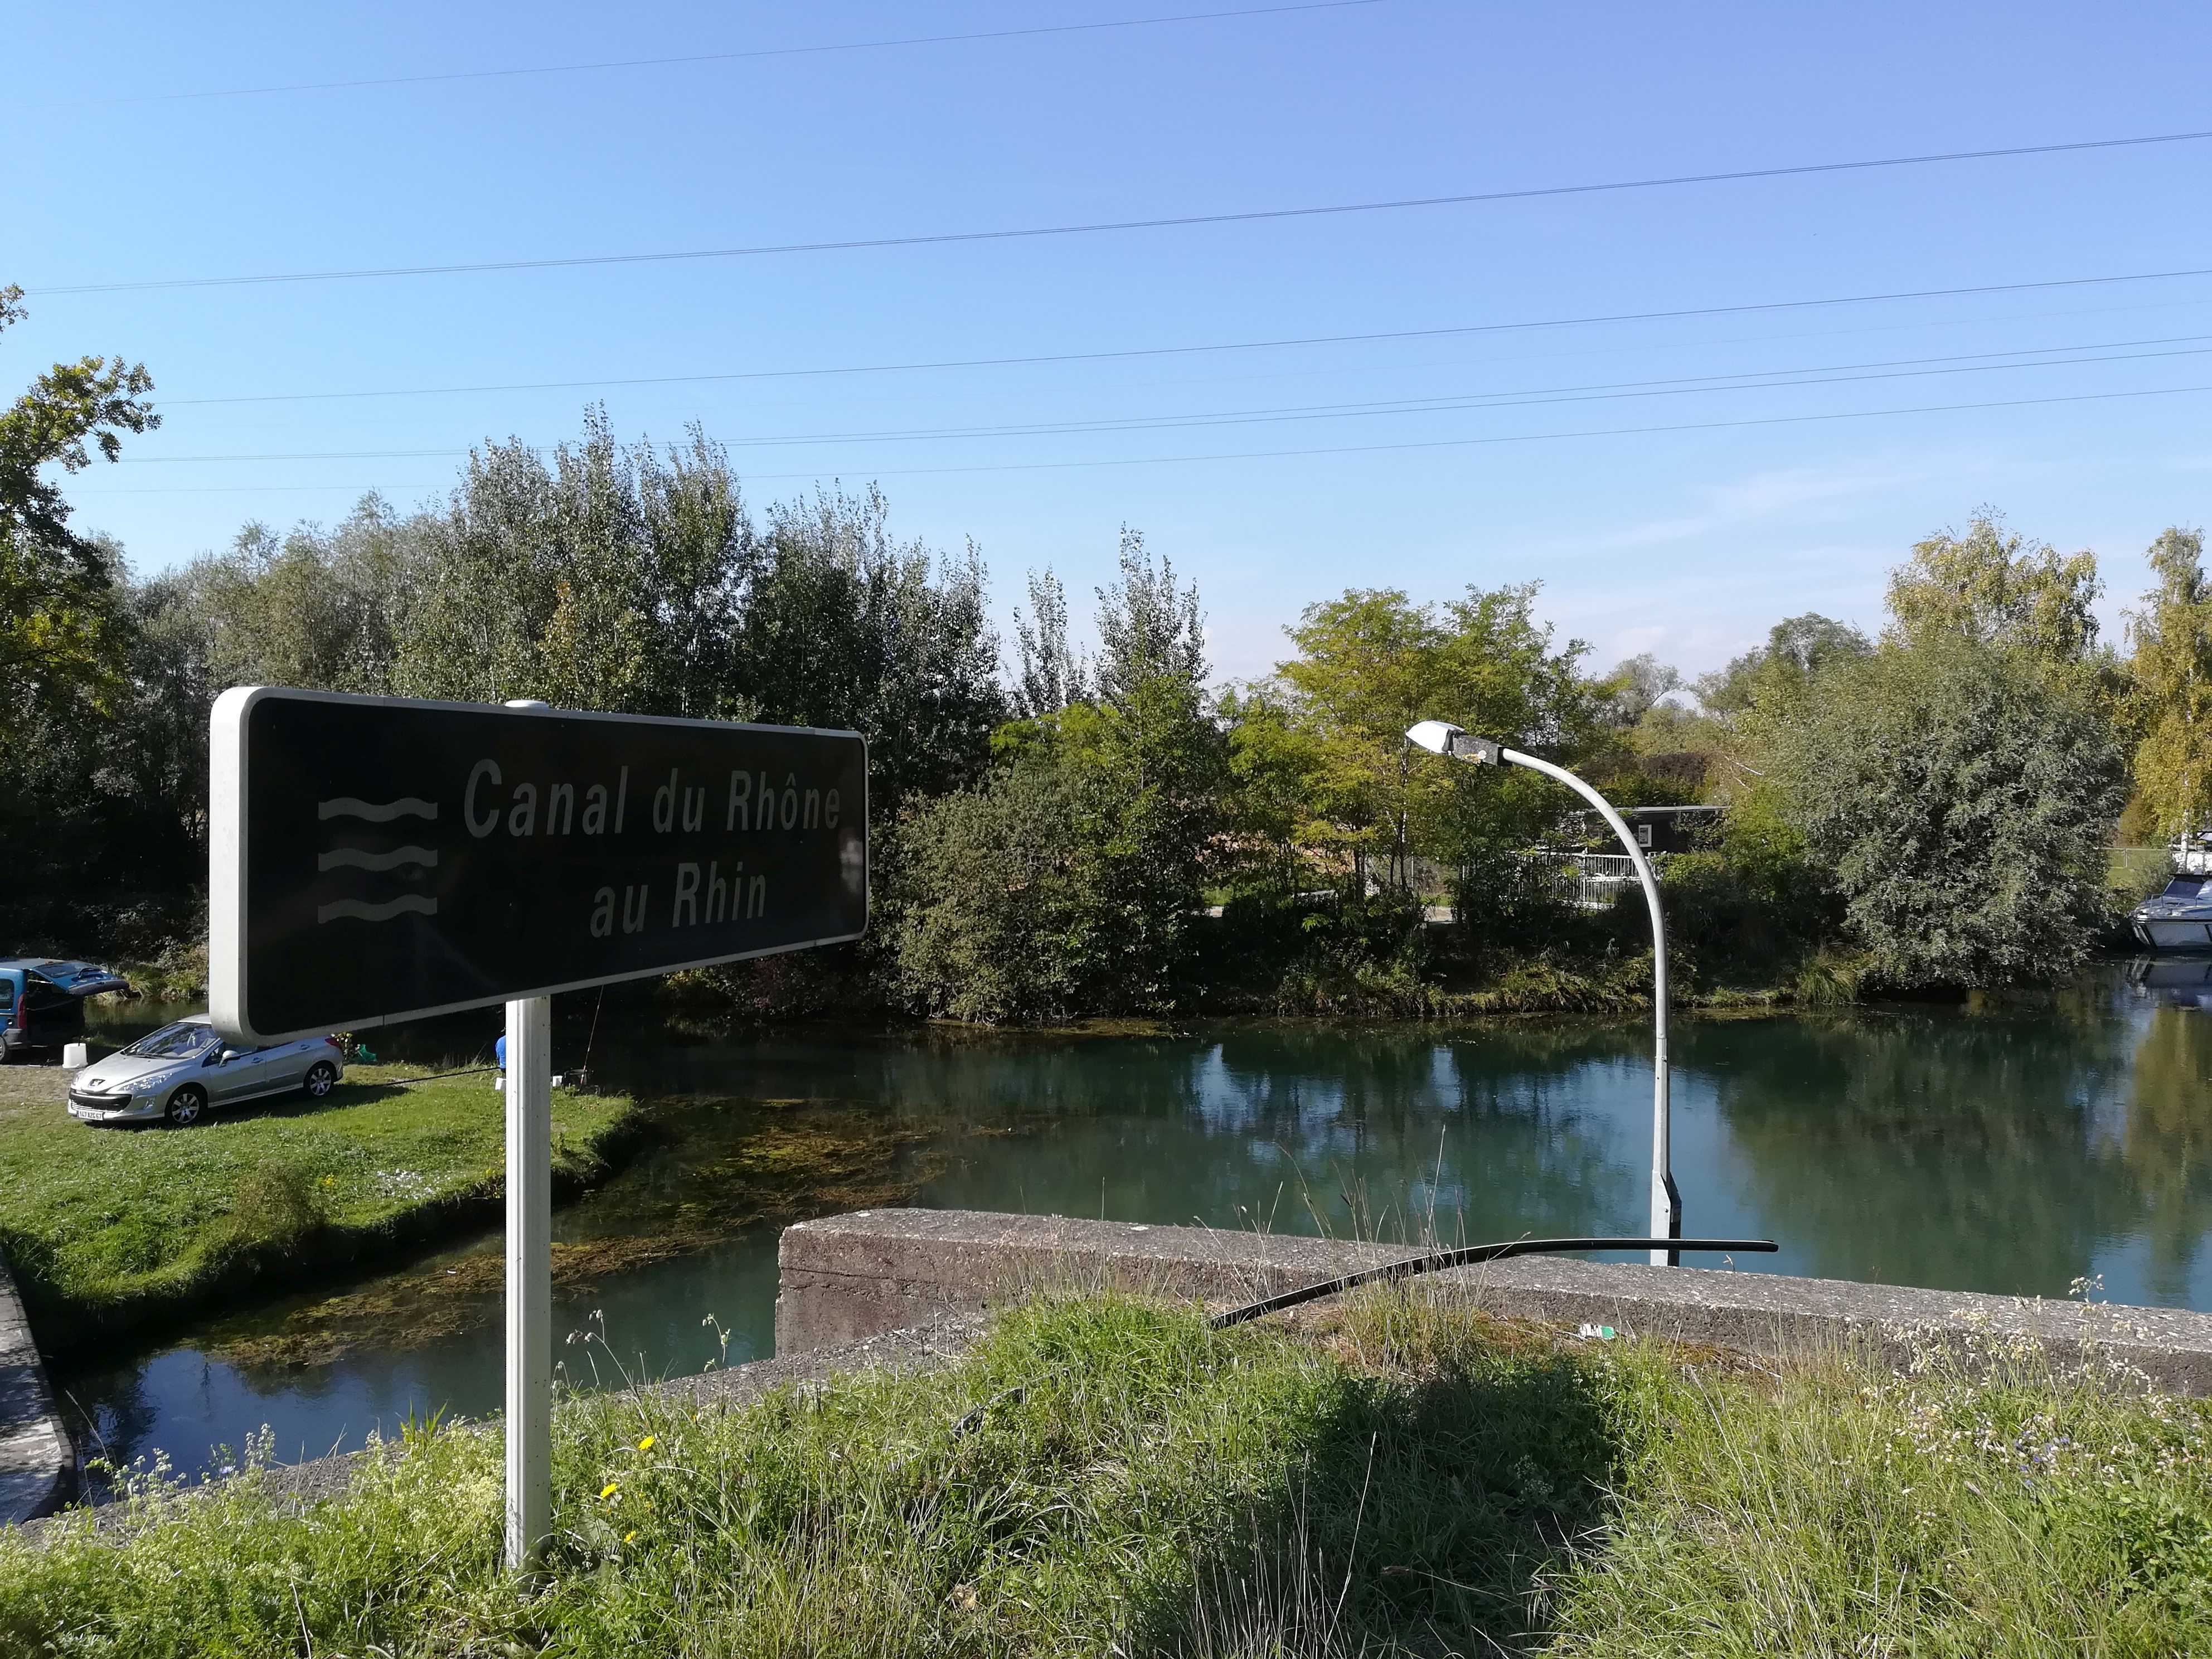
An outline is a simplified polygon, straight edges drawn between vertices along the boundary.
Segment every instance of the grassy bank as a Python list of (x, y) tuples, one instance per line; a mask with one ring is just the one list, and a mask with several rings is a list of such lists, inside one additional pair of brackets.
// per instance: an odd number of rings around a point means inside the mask
[[(358, 1065), (324, 1102), (282, 1097), (216, 1115), (190, 1128), (96, 1129), (69, 1119), (58, 1100), (0, 1099), (0, 1242), (41, 1340), (50, 1351), (204, 1304), (270, 1273), (368, 1258), (485, 1219), (499, 1194), (504, 1143), (501, 1098), (485, 1073), (396, 1087), (409, 1068)], [(587, 1182), (603, 1172), (608, 1150), (635, 1114), (627, 1097), (554, 1094), (556, 1182)]]
[(726, 1413), (648, 1394), (574, 1400), (558, 1413), (554, 1571), (536, 1586), (501, 1577), (497, 1438), (441, 1428), (413, 1432), (338, 1500), (291, 1515), (245, 1480), (198, 1501), (142, 1481), (131, 1541), (100, 1543), (82, 1521), (62, 1522), (44, 1547), (0, 1537), (0, 1645), (15, 1653), (391, 1653), (1348, 1656), (1366, 1653), (1635, 1655), (2175, 1653), (2212, 1644), (2212, 1414), (2205, 1406), (2054, 1381), (2006, 1362), (1979, 1381), (1933, 1365), (1904, 1379), (1835, 1362), (1782, 1370), (1622, 1342), (1576, 1342), (1399, 1295), (1297, 1325), (1211, 1334), (1189, 1314), (1130, 1302), (1058, 1303), (1018, 1312), (952, 1370), (855, 1377)]

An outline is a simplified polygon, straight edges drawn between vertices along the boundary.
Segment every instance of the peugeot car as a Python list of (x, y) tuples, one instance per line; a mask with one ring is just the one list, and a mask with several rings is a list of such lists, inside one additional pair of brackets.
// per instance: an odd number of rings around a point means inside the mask
[(162, 1121), (182, 1127), (197, 1121), (210, 1111), (256, 1098), (299, 1090), (317, 1099), (327, 1095), (343, 1074), (343, 1051), (337, 1037), (315, 1037), (258, 1048), (228, 1046), (204, 1015), (198, 1015), (162, 1028), (85, 1068), (75, 1079), (67, 1094), (69, 1114), (87, 1122), (134, 1123)]

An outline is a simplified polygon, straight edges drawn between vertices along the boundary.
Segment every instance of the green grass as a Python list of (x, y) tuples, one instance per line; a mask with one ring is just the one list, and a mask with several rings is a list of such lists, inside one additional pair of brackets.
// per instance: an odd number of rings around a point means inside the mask
[(855, 1376), (726, 1412), (667, 1395), (586, 1396), (556, 1415), (556, 1543), (548, 1574), (528, 1583), (500, 1573), (498, 1440), (447, 1427), (411, 1431), (337, 1500), (289, 1513), (248, 1475), (211, 1497), (184, 1500), (151, 1472), (139, 1479), (129, 1541), (101, 1542), (82, 1520), (61, 1522), (40, 1547), (0, 1534), (0, 1650), (14, 1654), (1182, 1655), (1265, 1659), (1381, 1653), (2171, 1655), (2212, 1647), (2212, 1418), (2204, 1406), (2051, 1378), (2002, 1355), (1979, 1381), (1936, 1361), (1903, 1378), (1835, 1360), (1783, 1369), (1625, 1342), (1578, 1344), (1399, 1293), (1317, 1322), (1213, 1334), (1188, 1312), (1122, 1300), (1040, 1304), (1012, 1315), (958, 1367), (929, 1375)]
[[(0, 1242), (44, 1344), (51, 1349), (216, 1296), (271, 1269), (363, 1257), (456, 1224), (483, 1210), (499, 1188), (503, 1157), (502, 1100), (486, 1073), (407, 1087), (392, 1086), (409, 1068), (358, 1065), (322, 1103), (295, 1095), (254, 1103), (185, 1129), (92, 1127), (68, 1118), (59, 1102), (13, 1101), (0, 1105)], [(598, 1174), (609, 1138), (633, 1113), (628, 1097), (554, 1093), (556, 1180), (586, 1181)]]

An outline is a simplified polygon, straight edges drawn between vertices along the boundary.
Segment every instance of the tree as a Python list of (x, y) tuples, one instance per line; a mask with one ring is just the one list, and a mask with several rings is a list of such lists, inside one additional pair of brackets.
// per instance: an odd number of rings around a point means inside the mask
[(1985, 507), (1973, 516), (1964, 536), (1946, 528), (1914, 545), (1911, 561), (1893, 571), (1887, 596), (1894, 630), (1906, 644), (1923, 645), (1946, 639), (2015, 647), (2054, 664), (2075, 664), (2087, 657), (2095, 645), (2099, 626), (2092, 608), (2102, 590), (2094, 553), (2085, 550), (2063, 557), (2050, 546), (2008, 530), (2002, 514)]
[(1830, 663), (1864, 655), (1873, 647), (1858, 629), (1810, 611), (1778, 623), (1770, 631), (1766, 644), (1731, 659), (1725, 668), (1701, 676), (1693, 687), (1699, 700), (1711, 714), (1731, 721), (1763, 705), (1778, 710), (1795, 703), (1820, 669)]
[(647, 444), (618, 445), (601, 409), (591, 410), (581, 441), (557, 448), (550, 463), (518, 441), (474, 453), (446, 512), (427, 515), (416, 523), (421, 575), (393, 677), (415, 694), (492, 701), (534, 696), (558, 706), (710, 717), (751, 713), (738, 696), (730, 659), (738, 592), (755, 545), (737, 485), (722, 453), (700, 434), (664, 454)]
[(890, 946), (897, 988), (908, 1005), (930, 1014), (986, 1024), (1064, 1018), (1124, 1005), (1112, 943), (1101, 931), (1113, 913), (1096, 836), (1085, 832), (1106, 808), (1103, 781), (1033, 756), (1000, 769), (977, 786), (915, 805), (899, 828), (902, 848)]
[(749, 554), (738, 595), (730, 684), (770, 720), (860, 729), (869, 739), (872, 801), (888, 813), (909, 794), (934, 795), (968, 785), (981, 775), (989, 758), (991, 736), (1009, 712), (999, 678), (1000, 641), (989, 625), (986, 570), (972, 542), (960, 555), (938, 556), (919, 542), (895, 544), (888, 531), (888, 503), (872, 489), (861, 497), (830, 494), (775, 506)]
[(2085, 960), (2102, 917), (2105, 866), (2124, 767), (2111, 726), (2091, 696), (2049, 674), (2031, 652), (1936, 632), (1913, 646), (1894, 638), (1869, 656), (1844, 659), (1821, 672), (1814, 696), (1776, 726), (1776, 774), (1811, 849), (1832, 867), (1850, 929), (1872, 953), (1878, 973), (1895, 985), (1988, 986), (2059, 978)]
[(374, 694), (390, 693), (421, 577), (421, 539), (372, 493), (332, 532), (304, 523), (281, 538), (265, 525), (252, 521), (240, 531), (228, 552), (197, 558), (184, 572), (177, 598), (198, 620), (204, 634), (209, 671), (217, 684), (268, 684)]
[(1339, 855), (1384, 854), (1390, 884), (1405, 884), (1407, 854), (1423, 848), (1451, 858), (1467, 852), (1469, 836), (1524, 826), (1524, 786), (1492, 781), (1473, 795), (1458, 767), (1418, 759), (1402, 734), (1420, 719), (1443, 719), (1522, 748), (1572, 758), (1590, 743), (1600, 725), (1603, 694), (1576, 672), (1586, 647), (1577, 640), (1555, 650), (1551, 629), (1534, 620), (1534, 584), (1488, 590), (1470, 587), (1463, 599), (1441, 605), (1413, 604), (1400, 589), (1352, 589), (1337, 599), (1309, 605), (1288, 633), (1299, 654), (1276, 665), (1276, 695), (1286, 716), (1279, 726), (1256, 729), (1242, 746), (1255, 765), (1262, 743), (1277, 750), (1268, 763), (1280, 764), (1285, 744), (1293, 745), (1304, 767), (1306, 808), (1296, 837), (1310, 848)]
[(1049, 566), (1041, 573), (1032, 571), (1028, 577), (1029, 615), (1015, 611), (1018, 671), (1011, 701), (1017, 716), (1038, 720), (1086, 696), (1090, 678), (1085, 660), (1069, 646), (1066, 593)]
[(2203, 568), (2203, 532), (2175, 527), (2164, 531), (2146, 553), (2157, 581), (2130, 618), (2130, 702), (2141, 738), (2133, 759), (2136, 794), (2162, 833), (2185, 832), (2203, 820), (2207, 796), (2212, 794), (2212, 589)]
[(1031, 580), (1036, 618), (1021, 634), (1024, 684), (1017, 703), (1025, 714), (994, 737), (1001, 763), (983, 784), (916, 811), (900, 828), (908, 858), (896, 945), (902, 988), (917, 1006), (972, 1018), (1030, 1018), (1071, 1011), (1174, 1010), (1188, 990), (1207, 866), (1217, 858), (1228, 750), (1206, 695), (1199, 595), (1125, 530), (1118, 581), (1101, 591), (1096, 695), (1047, 707), (1078, 681), (1055, 582)]
[(726, 454), (698, 432), (670, 450), (617, 443), (602, 411), (590, 412), (581, 442), (561, 447), (549, 461), (517, 442), (477, 452), (447, 507), (398, 527), (407, 620), (391, 672), (396, 685), (413, 694), (489, 701), (536, 696), (558, 706), (851, 727), (870, 738), (872, 805), (885, 820), (908, 793), (938, 793), (975, 779), (988, 759), (990, 735), (1006, 714), (981, 559), (973, 547), (949, 558), (892, 538), (883, 495), (832, 494), (771, 506), (763, 524), (751, 518)]
[(1164, 676), (1200, 685), (1206, 676), (1202, 615), (1196, 586), (1179, 587), (1170, 561), (1164, 556), (1155, 564), (1146, 550), (1141, 532), (1124, 526), (1120, 539), (1118, 578), (1112, 586), (1097, 590), (1100, 641), (1096, 672), (1098, 696), (1116, 702), (1145, 681)]
[[(9, 688), (14, 722), (0, 722), (0, 756), (9, 746), (8, 729), (33, 707), (56, 717), (80, 718), (106, 710), (123, 688), (119, 664), (126, 623), (119, 605), (120, 559), (112, 546), (78, 536), (69, 526), (70, 510), (58, 484), (40, 475), (51, 464), (73, 473), (88, 466), (94, 451), (111, 462), (119, 458), (122, 434), (143, 434), (161, 424), (147, 399), (154, 383), (143, 365), (88, 356), (47, 369), (0, 417), (0, 684)], [(0, 333), (25, 318), (20, 287), (0, 287)]]
[(1644, 653), (1621, 661), (1601, 682), (1607, 692), (1607, 714), (1612, 723), (1622, 728), (1635, 727), (1666, 696), (1684, 684), (1679, 670), (1660, 663), (1653, 653)]

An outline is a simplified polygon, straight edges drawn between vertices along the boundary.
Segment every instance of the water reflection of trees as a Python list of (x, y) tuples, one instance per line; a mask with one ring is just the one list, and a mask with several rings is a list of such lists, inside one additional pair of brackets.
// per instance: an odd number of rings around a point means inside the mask
[[(1241, 1022), (1184, 1037), (927, 1035), (829, 1042), (799, 1034), (628, 1048), (620, 1063), (653, 1068), (652, 1085), (686, 1093), (810, 1099), (862, 1107), (950, 1148), (951, 1168), (923, 1190), (923, 1201), (1178, 1222), (1309, 1227), (1305, 1192), (1333, 1229), (1385, 1212), (1392, 1231), (1430, 1210), (1476, 1237), (1639, 1225), (1648, 1068), (1640, 1030), (1552, 1024), (1476, 1033)], [(2098, 977), (2027, 1012), (1902, 1012), (1729, 1024), (1691, 1023), (1677, 1030), (1677, 1063), (1715, 1088), (1723, 1133), (1722, 1174), (1739, 1185), (1750, 1224), (1772, 1228), (1795, 1270), (1897, 1282), (2060, 1292), (2117, 1240), (2148, 1237), (2151, 1296), (2185, 1301), (2200, 1236), (2212, 1218), (2212, 1126), (2199, 1123), (2212, 1026), (2196, 1002), (2212, 994), (2198, 969), (2181, 1008), (2168, 990)]]
[(2129, 1060), (2126, 1027), (2094, 1008), (2058, 1004), (2032, 1017), (1978, 1018), (1905, 1013), (1706, 1029), (1695, 1034), (1688, 1060), (1711, 1070), (1733, 1146), (1791, 1260), (1805, 1272), (1885, 1282), (2063, 1294), (2100, 1241), (2135, 1223), (2141, 1204), (2131, 1170), (2090, 1133), (2094, 1102), (2119, 1084)]
[(2212, 1227), (2212, 1110), (2208, 1110), (2208, 1082), (2212, 1080), (2212, 1018), (2193, 1009), (2167, 1005), (2152, 1009), (2136, 1054), (2121, 1146), (2122, 1156), (2136, 1187), (2149, 1256), (2150, 1292), (2162, 1302), (2185, 1300), (2195, 1261), (2208, 1225)]
[(1613, 1066), (1643, 1067), (1635, 1041), (1612, 1031), (1550, 1029), (1448, 1040), (1421, 1031), (1252, 1025), (1187, 1037), (884, 1042), (838, 1050), (759, 1045), (744, 1057), (745, 1092), (817, 1101), (833, 1096), (888, 1112), (894, 1122), (943, 1137), (951, 1164), (926, 1191), (932, 1203), (1304, 1231), (1320, 1225), (1396, 1235), (1428, 1224), (1486, 1236), (1632, 1223), (1636, 1180), (1617, 1165), (1612, 1134), (1622, 1087)]

